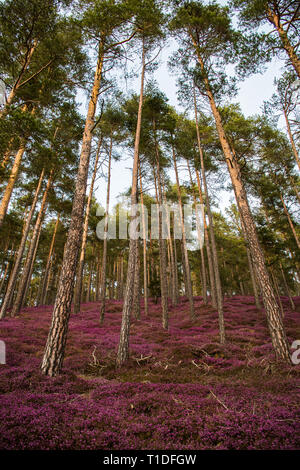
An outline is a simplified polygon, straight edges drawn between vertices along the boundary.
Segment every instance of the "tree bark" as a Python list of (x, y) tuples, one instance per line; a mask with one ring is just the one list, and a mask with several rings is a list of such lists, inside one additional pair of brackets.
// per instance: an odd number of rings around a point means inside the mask
[(74, 313), (79, 313), (80, 309), (80, 305), (82, 292), (82, 284), (84, 264), (85, 255), (88, 232), (89, 219), (90, 211), (94, 189), (94, 186), (97, 173), (100, 151), (102, 142), (100, 138), (96, 154), (94, 169), (92, 177), (88, 199), (87, 203), (84, 223), (79, 263), (78, 265), (76, 281), (74, 293)]
[(224, 313), (223, 312), (223, 298), (222, 289), (219, 270), (219, 264), (216, 243), (215, 239), (213, 218), (210, 206), (210, 202), (206, 178), (206, 172), (204, 162), (204, 158), (198, 122), (198, 118), (196, 97), (195, 86), (194, 88), (194, 100), (195, 118), (197, 135), (197, 139), (199, 152), (202, 177), (205, 196), (205, 200), (209, 222), (209, 227), (211, 243), (212, 251), (213, 264), (215, 276), (216, 289), (217, 303), (219, 323), (220, 339), (220, 343), (224, 344), (226, 339), (225, 336)]
[(60, 219), (60, 215), (58, 215), (54, 229), (47, 260), (43, 280), (40, 298), (39, 305), (44, 305), (45, 303), (47, 292), (47, 287), (50, 269), (51, 261), (53, 253), (54, 247), (55, 242), (58, 228)]
[(26, 262), (24, 266), (19, 285), (15, 301), (12, 310), (11, 314), (13, 317), (18, 314), (21, 308), (23, 299), (25, 292), (29, 275), (30, 274), (31, 266), (34, 256), (36, 245), (38, 242), (42, 221), (45, 213), (48, 195), (53, 181), (53, 175), (54, 173), (52, 169), (49, 177), (44, 193), (41, 205), (35, 225), (29, 250)]
[(213, 307), (217, 309), (217, 297), (216, 290), (215, 277), (212, 257), (209, 237), (205, 211), (204, 207), (205, 207), (202, 191), (199, 173), (197, 169), (195, 169), (197, 180), (198, 190), (199, 194), (200, 202), (203, 208), (202, 212), (202, 216), (204, 227), (204, 236), (207, 255), (208, 263), (208, 269), (210, 284), (210, 288), (211, 302)]
[(108, 176), (107, 191), (106, 204), (105, 221), (104, 234), (103, 247), (102, 270), (101, 275), (100, 298), (100, 325), (102, 325), (104, 320), (106, 300), (106, 288), (107, 256), (107, 249), (108, 239), (107, 241), (108, 233), (109, 211), (110, 197), (111, 171), (112, 146), (113, 144), (112, 135), (111, 133), (110, 141), (110, 145), (108, 165)]
[(42, 373), (46, 375), (54, 376), (60, 373), (63, 363), (72, 300), (77, 266), (82, 234), (83, 224), (82, 225), (84, 211), (89, 162), (91, 149), (92, 135), (94, 128), (94, 122), (102, 74), (103, 62), (103, 38), (101, 38), (99, 49), (99, 53), (92, 92), (89, 105), (84, 131), (79, 165), (73, 202), (70, 226), (65, 246), (62, 267), (60, 275), (58, 289), (55, 301), (51, 324), (41, 366)]
[(2, 226), (9, 204), (14, 187), (17, 180), (22, 159), (23, 155), (25, 151), (26, 142), (25, 138), (21, 143), (20, 147), (15, 157), (13, 166), (3, 195), (0, 206), (0, 227)]
[(297, 74), (300, 79), (300, 61), (296, 53), (295, 48), (291, 44), (287, 35), (287, 33), (284, 29), (277, 14), (268, 7), (267, 14), (267, 18), (275, 27), (282, 44), (290, 59), (291, 63)]
[(190, 318), (193, 322), (195, 319), (194, 303), (193, 296), (191, 279), (190, 266), (188, 256), (187, 244), (186, 237), (186, 233), (184, 223), (183, 207), (181, 193), (180, 185), (177, 166), (175, 151), (174, 146), (172, 146), (172, 153), (175, 173), (179, 207), (181, 227), (182, 231), (182, 240), (184, 260), (184, 266), (186, 274), (186, 293), (188, 297), (189, 303), (189, 310)]
[(19, 272), (22, 260), (27, 239), (30, 228), (31, 221), (35, 210), (39, 194), (41, 189), (44, 176), (45, 170), (43, 169), (36, 189), (30, 211), (27, 217), (22, 236), (20, 244), (13, 269), (11, 274), (9, 278), (6, 294), (3, 300), (2, 307), (1, 305), (0, 319), (3, 319), (5, 316), (11, 300), (14, 290)]
[(194, 183), (192, 177), (190, 166), (188, 161), (187, 159), (187, 164), (190, 180), (192, 191), (195, 208), (197, 221), (197, 232), (200, 249), (201, 263), (200, 280), (201, 278), (202, 284), (202, 293), (204, 305), (208, 304), (207, 303), (207, 283), (205, 266), (205, 262), (203, 246), (202, 241), (202, 235), (200, 229), (200, 220), (199, 214), (197, 208), (197, 202), (196, 195), (194, 189)]
[(168, 298), (167, 277), (166, 266), (167, 262), (166, 253), (166, 244), (163, 238), (162, 233), (163, 228), (162, 225), (162, 212), (163, 208), (162, 203), (162, 195), (161, 184), (160, 171), (159, 158), (157, 154), (157, 144), (156, 147), (156, 168), (157, 169), (153, 168), (153, 172), (155, 184), (156, 199), (157, 203), (157, 208), (159, 227), (159, 253), (160, 275), (161, 296), (162, 318), (162, 325), (164, 329), (168, 330)]
[[(274, 350), (277, 357), (283, 360), (287, 363), (291, 364), (291, 360), (289, 352), (289, 348), (280, 312), (267, 270), (263, 253), (259, 243), (254, 222), (252, 216), (241, 177), (239, 165), (237, 160), (234, 156), (227, 141), (220, 114), (217, 108), (208, 78), (204, 78), (204, 82), (219, 136), (220, 142), (226, 159), (227, 165), (237, 200), (237, 204), (246, 230), (252, 259), (256, 270), (257, 278), (259, 282), (267, 317), (269, 329)], [(201, 68), (205, 76), (205, 71), (203, 62), (197, 48), (197, 43), (194, 43), (198, 56), (198, 60)]]
[(282, 265), (281, 261), (280, 263), (280, 267), (281, 273), (283, 280), (287, 296), (288, 296), (290, 304), (292, 310), (295, 310), (295, 305), (290, 292), (284, 271)]
[(0, 111), (0, 119), (5, 117), (7, 115), (9, 108), (14, 100), (18, 90), (22, 84), (23, 83), (21, 83), (25, 73), (27, 70), (31, 61), (32, 56), (37, 46), (38, 42), (35, 38), (32, 44), (32, 45), (28, 47), (21, 70), (7, 98), (7, 99), (6, 103), (2, 111)]
[(142, 212), (142, 217), (143, 239), (143, 267), (144, 289), (144, 313), (147, 318), (148, 315), (148, 287), (147, 264), (147, 242), (146, 223), (144, 206), (143, 189), (142, 182), (142, 178), (140, 162), (139, 163), (139, 173), (140, 189)]
[(284, 210), (285, 213), (292, 231), (294, 237), (297, 245), (300, 250), (300, 242), (298, 237), (293, 223), (287, 208), (282, 195), (280, 192), (280, 197)]
[(286, 123), (288, 133), (292, 149), (299, 169), (300, 171), (300, 160), (299, 156), (294, 139), (291, 129), (291, 128), (287, 113), (285, 108), (283, 108), (283, 111)]
[[(127, 276), (123, 309), (119, 344), (116, 363), (119, 367), (128, 360), (129, 354), (130, 315), (132, 311), (134, 278), (136, 258), (136, 240), (130, 236)], [(131, 220), (135, 218), (134, 207), (137, 203), (138, 170), (139, 152), (140, 137), (141, 131), (144, 89), (145, 73), (145, 50), (144, 41), (143, 39), (142, 50), (142, 62), (141, 83), (136, 131), (132, 177), (131, 206)]]

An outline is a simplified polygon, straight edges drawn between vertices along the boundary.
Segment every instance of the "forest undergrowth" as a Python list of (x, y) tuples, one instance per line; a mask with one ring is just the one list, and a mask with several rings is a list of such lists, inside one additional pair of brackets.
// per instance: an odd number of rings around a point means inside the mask
[[(201, 297), (195, 298), (196, 322), (189, 321), (187, 299), (182, 297), (177, 307), (170, 306), (170, 322), (168, 332), (161, 328), (161, 307), (151, 300), (147, 319), (141, 307), (141, 320), (132, 320), (130, 347), (130, 359), (124, 367), (116, 368), (115, 363), (123, 304), (118, 301), (107, 301), (104, 324), (99, 326), (99, 303), (82, 304), (81, 313), (71, 316), (65, 362), (62, 375), (52, 378), (42, 375), (39, 371), (53, 306), (25, 308), (19, 318), (6, 318), (1, 324), (0, 337), (7, 343), (7, 365), (0, 365), (0, 449), (7, 449), (227, 449), (296, 449), (300, 443), (299, 406), (299, 366), (289, 366), (275, 362), (264, 313), (256, 309), (252, 297), (235, 296), (224, 300), (224, 314), (226, 323), (227, 343), (222, 346), (218, 343), (218, 320), (216, 312), (209, 306), (204, 306)], [(285, 314), (284, 322), (290, 346), (300, 335), (300, 297), (295, 297), (296, 311), (289, 310), (288, 298), (282, 297)]]

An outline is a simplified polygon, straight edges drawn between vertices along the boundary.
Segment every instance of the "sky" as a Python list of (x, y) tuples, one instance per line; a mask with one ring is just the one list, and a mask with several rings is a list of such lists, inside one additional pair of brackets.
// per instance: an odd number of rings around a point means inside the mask
[[(272, 63), (268, 64), (265, 73), (253, 75), (239, 84), (239, 93), (231, 102), (239, 103), (242, 111), (246, 116), (250, 116), (260, 113), (264, 101), (270, 99), (272, 95), (275, 91), (274, 86), (274, 78), (282, 76), (283, 68), (283, 62), (275, 58)], [(169, 104), (180, 110), (177, 99), (176, 78), (170, 71), (168, 67), (168, 59), (177, 46), (171, 39), (159, 56), (159, 66), (155, 72), (149, 78), (154, 78), (158, 86), (165, 94), (169, 100)], [(131, 185), (131, 171), (133, 160), (133, 150), (128, 152), (128, 157), (112, 164), (111, 197), (111, 208), (118, 202), (118, 196), (127, 190)], [(106, 195), (106, 181), (103, 179), (98, 182), (95, 194), (97, 201), (103, 206), (105, 205)], [(223, 211), (227, 205), (231, 202), (233, 194), (222, 192), (217, 199), (219, 202), (219, 208)], [(137, 78), (127, 82), (127, 89), (138, 93), (140, 86), (139, 79)], [(220, 4), (224, 5), (228, 4), (228, 0), (219, 0)], [(87, 109), (87, 98), (81, 109)], [(172, 181), (176, 181), (171, 169), (170, 174)], [(138, 62), (134, 67), (137, 71), (141, 67)], [(182, 174), (183, 180), (186, 176)]]
[[(247, 116), (258, 114), (261, 110), (264, 101), (270, 98), (274, 92), (273, 82), (275, 77), (279, 77), (282, 73), (282, 62), (275, 60), (268, 66), (267, 71), (263, 74), (257, 74), (252, 76), (239, 84), (239, 92), (237, 96), (233, 101), (239, 103), (243, 113)], [(112, 164), (111, 197), (111, 208), (118, 202), (118, 197), (121, 193), (126, 191), (131, 185), (131, 172), (133, 157), (133, 148), (132, 152), (128, 152), (128, 158)], [(179, 108), (177, 99), (176, 78), (172, 75), (167, 66), (168, 56), (173, 49), (168, 48), (162, 52), (161, 60), (162, 64), (153, 75), (159, 87), (167, 96), (171, 105)], [(95, 194), (96, 198), (101, 205), (105, 205), (106, 195), (106, 182), (102, 179), (98, 184)], [(221, 201), (221, 209), (228, 205), (232, 197), (230, 193), (222, 193)], [(129, 84), (129, 89), (139, 92), (139, 82), (136, 80)], [(175, 177), (171, 178), (174, 182)], [(170, 174), (172, 177), (172, 170)]]

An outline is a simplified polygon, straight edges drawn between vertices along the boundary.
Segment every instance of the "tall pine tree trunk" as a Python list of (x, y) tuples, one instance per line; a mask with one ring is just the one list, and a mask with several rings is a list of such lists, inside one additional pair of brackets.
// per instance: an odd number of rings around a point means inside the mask
[(294, 237), (297, 245), (300, 250), (300, 242), (297, 234), (293, 223), (287, 208), (282, 195), (280, 192), (280, 197), (284, 210), (285, 214), (287, 218), (292, 231)]
[(5, 296), (2, 303), (0, 315), (0, 319), (4, 318), (11, 301), (22, 261), (23, 256), (26, 243), (32, 219), (36, 206), (39, 194), (41, 189), (45, 171), (44, 168), (41, 173), (37, 187), (34, 196), (30, 211), (29, 211), (24, 228), (20, 244), (13, 269), (9, 278), (8, 284)]
[(99, 53), (92, 92), (87, 115), (83, 137), (79, 166), (77, 176), (74, 196), (71, 217), (71, 221), (65, 246), (63, 260), (51, 323), (47, 341), (41, 366), (41, 369), (44, 375), (54, 376), (60, 373), (63, 362), (68, 329), (68, 325), (70, 314), (79, 252), (81, 245), (87, 181), (92, 139), (92, 135), (95, 123), (94, 122), (102, 74), (104, 54), (103, 52), (104, 46), (102, 37), (99, 47)]
[(280, 266), (281, 273), (283, 280), (287, 296), (288, 296), (290, 304), (292, 310), (295, 310), (295, 305), (289, 289), (289, 288), (284, 271), (282, 265), (281, 261), (279, 264)]
[(296, 72), (300, 79), (300, 60), (297, 55), (295, 47), (291, 44), (286, 31), (285, 31), (281, 22), (279, 14), (278, 14), (269, 7), (267, 11), (267, 15), (269, 20), (275, 27), (284, 49), (286, 52), (290, 60), (292, 65)]
[(166, 244), (163, 238), (162, 211), (163, 210), (162, 203), (162, 197), (160, 173), (160, 169), (158, 157), (156, 157), (156, 168), (157, 169), (153, 168), (153, 172), (154, 176), (156, 197), (158, 218), (159, 250), (160, 278), (161, 296), (162, 320), (162, 325), (164, 329), (168, 329), (168, 298), (167, 277), (166, 266), (167, 262), (166, 253)]
[(111, 174), (112, 145), (113, 143), (112, 136), (111, 134), (110, 143), (109, 155), (108, 166), (108, 172), (107, 195), (106, 200), (105, 223), (104, 232), (103, 249), (102, 268), (101, 275), (100, 298), (100, 324), (102, 324), (104, 320), (106, 300), (106, 284), (107, 262), (107, 256), (108, 230), (109, 212), (110, 196)]
[[(129, 248), (129, 252), (127, 276), (121, 326), (120, 337), (117, 356), (117, 365), (120, 366), (128, 360), (129, 354), (130, 317), (133, 303), (133, 292), (135, 272), (136, 254), (136, 240), (130, 235)], [(131, 221), (135, 216), (134, 210), (137, 203), (138, 170), (140, 137), (141, 131), (144, 89), (145, 73), (145, 48), (144, 41), (143, 39), (142, 52), (142, 64), (141, 83), (136, 131), (132, 177), (131, 206)]]
[(40, 297), (39, 302), (40, 305), (44, 305), (45, 303), (46, 296), (47, 292), (47, 287), (50, 269), (53, 252), (58, 228), (60, 219), (60, 215), (58, 215), (54, 229), (49, 251), (46, 264), (45, 271), (43, 279)]
[(213, 263), (215, 278), (216, 288), (217, 304), (219, 324), (220, 339), (220, 343), (223, 344), (225, 343), (225, 330), (223, 308), (223, 298), (221, 282), (219, 270), (219, 264), (216, 243), (215, 238), (213, 218), (211, 210), (207, 183), (206, 178), (206, 172), (204, 162), (204, 158), (198, 122), (198, 116), (196, 98), (195, 85), (194, 88), (194, 103), (195, 117), (197, 136), (198, 148), (199, 152), (201, 169), (205, 199), (207, 211), (209, 222), (209, 226)]
[(197, 208), (197, 201), (194, 189), (194, 183), (192, 177), (190, 166), (188, 161), (187, 159), (187, 164), (190, 180), (192, 191), (195, 208), (196, 215), (197, 221), (197, 232), (200, 249), (201, 264), (201, 268), (200, 277), (202, 284), (202, 291), (203, 301), (206, 306), (207, 303), (207, 283), (205, 265), (204, 251), (203, 249), (202, 236), (200, 228), (200, 220), (199, 214)]
[(24, 82), (22, 82), (25, 74), (30, 64), (32, 57), (33, 54), (37, 46), (38, 42), (35, 38), (30, 46), (27, 44), (28, 47), (26, 52), (24, 56), (24, 60), (19, 74), (7, 98), (6, 103), (2, 111), (0, 111), (0, 118), (4, 118), (7, 115), (9, 108), (13, 102), (17, 93), (19, 88), (21, 87)]
[(0, 227), (2, 226), (9, 204), (14, 187), (17, 180), (22, 159), (23, 155), (25, 151), (26, 141), (24, 138), (17, 153), (16, 154), (9, 178), (2, 198), (0, 206)]
[(195, 169), (197, 180), (198, 190), (201, 206), (202, 204), (202, 216), (204, 228), (204, 237), (206, 249), (208, 264), (208, 268), (210, 284), (210, 288), (211, 302), (213, 307), (217, 309), (217, 298), (216, 289), (215, 276), (210, 244), (208, 229), (206, 218), (204, 200), (201, 185), (199, 173), (197, 169)]
[(19, 313), (22, 305), (23, 297), (24, 297), (32, 262), (33, 262), (36, 245), (38, 242), (41, 226), (43, 219), (45, 213), (48, 195), (53, 181), (53, 175), (54, 173), (52, 169), (49, 177), (44, 193), (39, 213), (36, 221), (28, 254), (26, 262), (24, 266), (19, 285), (16, 297), (11, 314), (13, 316)]
[(289, 139), (291, 144), (294, 155), (298, 166), (300, 172), (300, 160), (298, 152), (296, 146), (294, 138), (292, 133), (290, 124), (286, 110), (284, 107), (283, 111), (286, 123)]
[[(288, 344), (280, 312), (267, 270), (263, 253), (259, 243), (254, 222), (252, 216), (246, 194), (241, 177), (238, 161), (232, 152), (226, 137), (220, 114), (216, 105), (213, 94), (211, 90), (209, 80), (204, 77), (204, 82), (217, 129), (220, 141), (226, 160), (233, 187), (234, 187), (237, 200), (237, 205), (244, 223), (252, 259), (255, 267), (258, 281), (259, 282), (267, 317), (269, 329), (274, 350), (277, 357), (290, 364), (291, 362)], [(205, 76), (204, 64), (198, 52), (198, 61)]]
[(76, 280), (74, 295), (74, 313), (78, 313), (80, 310), (80, 305), (82, 290), (82, 283), (84, 264), (85, 255), (87, 239), (88, 231), (89, 219), (90, 211), (94, 189), (94, 186), (97, 173), (100, 152), (101, 144), (101, 139), (100, 139), (97, 150), (96, 155), (94, 169), (92, 177), (88, 199), (86, 209), (83, 231), (81, 248)]
[(189, 310), (190, 318), (193, 322), (195, 319), (194, 303), (193, 296), (191, 279), (190, 266), (188, 256), (186, 233), (184, 221), (183, 208), (179, 178), (176, 159), (175, 150), (173, 145), (172, 152), (174, 167), (176, 179), (176, 183), (178, 198), (180, 218), (181, 227), (182, 231), (182, 242), (184, 262), (184, 267), (186, 275), (186, 294), (188, 298), (189, 304)]
[(139, 170), (140, 192), (141, 198), (142, 214), (142, 218), (143, 240), (143, 268), (144, 290), (144, 312), (145, 316), (148, 316), (148, 287), (147, 264), (147, 241), (146, 224), (145, 213), (143, 193), (142, 178), (140, 161), (139, 164)]

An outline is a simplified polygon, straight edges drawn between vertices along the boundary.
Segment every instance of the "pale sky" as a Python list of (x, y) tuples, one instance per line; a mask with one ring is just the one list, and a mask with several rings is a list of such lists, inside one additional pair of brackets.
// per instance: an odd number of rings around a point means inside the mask
[[(283, 70), (283, 62), (275, 58), (270, 65), (268, 63), (266, 72), (262, 74), (256, 74), (247, 79), (239, 84), (239, 92), (237, 96), (233, 101), (239, 103), (243, 113), (247, 116), (254, 115), (260, 113), (264, 101), (270, 99), (275, 90), (273, 83), (275, 77), (281, 77)], [(168, 59), (177, 46), (172, 40), (169, 40), (169, 44), (161, 53), (159, 58), (161, 64), (151, 77), (155, 79), (159, 87), (165, 94), (168, 98), (170, 104), (178, 109), (178, 105), (176, 95), (176, 77), (172, 75), (168, 68)], [(128, 152), (128, 158), (112, 164), (111, 195), (111, 208), (117, 203), (119, 195), (131, 186), (131, 171), (133, 155), (133, 148), (132, 153)], [(95, 195), (99, 203), (104, 206), (106, 198), (106, 181), (101, 179), (98, 183)], [(219, 195), (220, 209), (224, 209), (232, 197), (232, 194), (223, 192)], [(140, 85), (139, 79), (135, 79), (127, 83), (128, 89), (138, 93)], [(220, 4), (225, 5), (229, 2), (226, 0), (219, 0)], [(140, 70), (140, 63), (133, 66), (136, 70)], [(171, 170), (170, 175), (173, 181), (176, 180)], [(186, 178), (186, 174), (182, 174), (182, 179)], [(82, 109), (87, 108), (87, 101), (85, 106), (83, 105)]]
[[(273, 82), (275, 77), (279, 77), (282, 73), (282, 62), (275, 60), (268, 66), (268, 70), (263, 74), (257, 74), (250, 77), (239, 85), (240, 90), (237, 97), (232, 101), (240, 103), (241, 108), (243, 113), (248, 116), (260, 113), (264, 100), (268, 100), (274, 92)], [(131, 172), (133, 153), (132, 148), (131, 157), (129, 152), (129, 158), (118, 162), (113, 162), (112, 167), (111, 194), (111, 207), (117, 203), (117, 199), (119, 194), (127, 190), (131, 185)], [(162, 54), (163, 65), (154, 73), (154, 77), (157, 82), (159, 87), (167, 96), (170, 104), (178, 108), (176, 96), (176, 78), (169, 72), (167, 64), (169, 51), (165, 50)], [(106, 198), (106, 182), (103, 180), (98, 182), (98, 188), (95, 195), (100, 204), (104, 205)], [(227, 205), (232, 195), (228, 194), (222, 194), (222, 202), (221, 206)], [(129, 88), (137, 92), (139, 89), (139, 83), (136, 79)], [(171, 179), (175, 182), (175, 176)], [(184, 179), (186, 175), (182, 175)]]

